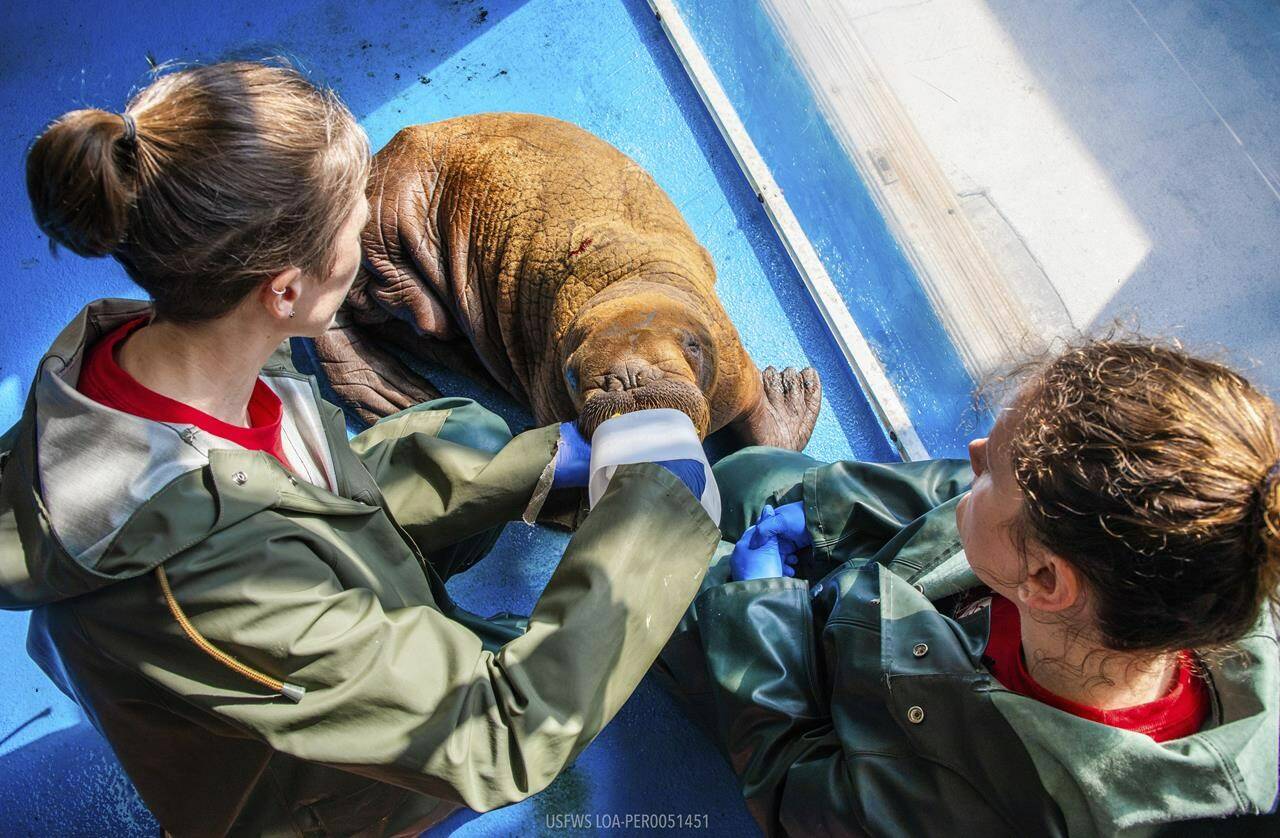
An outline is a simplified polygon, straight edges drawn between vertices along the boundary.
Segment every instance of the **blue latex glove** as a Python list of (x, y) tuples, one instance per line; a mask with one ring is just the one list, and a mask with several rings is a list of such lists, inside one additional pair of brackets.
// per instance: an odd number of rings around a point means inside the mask
[(704, 467), (702, 463), (696, 460), (688, 459), (661, 461), (654, 463), (668, 470), (683, 482), (696, 499), (701, 499), (706, 483)]
[(591, 444), (581, 434), (575, 422), (565, 422), (560, 425), (560, 441), (551, 488), (556, 489), (586, 486), (589, 478), (589, 467), (591, 452)]
[(736, 544), (730, 558), (730, 580), (737, 581), (756, 579), (795, 576), (796, 554), (791, 550), (787, 550), (776, 536), (762, 534), (755, 525), (746, 530)]
[(807, 529), (803, 502), (793, 502), (774, 508), (767, 504), (763, 508), (755, 526), (763, 536), (776, 536), (785, 549), (793, 553), (812, 544), (812, 537)]

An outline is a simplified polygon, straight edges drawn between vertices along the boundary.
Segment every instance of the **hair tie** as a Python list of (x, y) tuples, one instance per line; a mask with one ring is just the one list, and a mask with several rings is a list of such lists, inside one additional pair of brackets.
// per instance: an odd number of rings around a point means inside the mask
[(120, 116), (124, 126), (124, 133), (121, 139), (124, 143), (132, 144), (136, 141), (137, 135), (137, 129), (136, 122), (133, 116), (127, 113), (121, 113)]
[(1269, 494), (1273, 486), (1280, 478), (1280, 461), (1276, 461), (1266, 473), (1262, 481), (1262, 487), (1264, 492)]

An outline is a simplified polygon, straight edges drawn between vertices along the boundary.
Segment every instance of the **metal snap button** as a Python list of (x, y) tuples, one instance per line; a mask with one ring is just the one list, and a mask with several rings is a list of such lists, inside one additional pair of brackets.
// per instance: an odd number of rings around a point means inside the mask
[(912, 585), (918, 592), (922, 594), (924, 593), (924, 589), (923, 585), (919, 583), (916, 583)]
[(928, 646), (924, 643), (919, 643), (914, 646), (912, 651), (914, 656), (918, 658), (924, 657), (928, 652)]
[(911, 706), (907, 712), (907, 718), (910, 723), (915, 724), (919, 724), (923, 722), (925, 715), (924, 709), (919, 706)]
[(818, 582), (811, 590), (811, 595), (814, 596), (820, 594), (823, 589), (823, 584)]
[(870, 604), (874, 606), (879, 606), (881, 601), (879, 598), (873, 598), (870, 600)]
[(247, 475), (242, 471), (238, 471), (233, 474), (232, 478), (237, 485), (244, 485), (247, 481)]

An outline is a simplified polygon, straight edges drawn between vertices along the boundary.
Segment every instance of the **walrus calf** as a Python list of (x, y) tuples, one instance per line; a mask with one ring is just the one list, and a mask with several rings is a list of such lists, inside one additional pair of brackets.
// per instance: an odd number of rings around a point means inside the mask
[(716, 296), (714, 264), (669, 198), (646, 172), (613, 146), (566, 122), (534, 115), (493, 112), (403, 128), (375, 157), (368, 192), (372, 214), (363, 236), (365, 262), (333, 326), (316, 343), (317, 356), (336, 393), (368, 421), (439, 394), (386, 350), (387, 344), (465, 372), (490, 376), (544, 423), (577, 418), (584, 435), (614, 414), (655, 407), (677, 408), (689, 415), (702, 437), (729, 424), (745, 442), (801, 450), (809, 438), (820, 406), (820, 382), (814, 369), (757, 370)]

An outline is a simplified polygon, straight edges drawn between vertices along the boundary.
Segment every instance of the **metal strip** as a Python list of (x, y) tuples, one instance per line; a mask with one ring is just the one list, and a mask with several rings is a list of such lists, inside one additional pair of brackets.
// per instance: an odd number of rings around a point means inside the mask
[(690, 78), (751, 186), (762, 203), (773, 226), (796, 267), (824, 321), (887, 434), (905, 461), (929, 459), (928, 452), (916, 431), (903, 402), (853, 318), (812, 245), (799, 223), (706, 59), (679, 14), (672, 0), (649, 0), (650, 5)]

